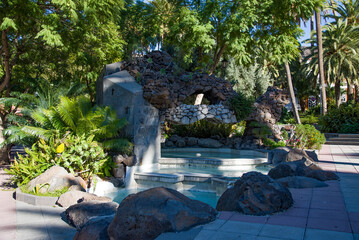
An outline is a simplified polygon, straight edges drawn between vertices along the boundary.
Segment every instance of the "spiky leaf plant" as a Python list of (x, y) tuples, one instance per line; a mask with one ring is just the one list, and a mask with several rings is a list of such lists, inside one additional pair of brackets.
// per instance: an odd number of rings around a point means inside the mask
[(119, 138), (118, 137), (119, 132), (127, 123), (125, 119), (118, 119), (116, 112), (108, 107), (93, 106), (88, 98), (82, 96), (75, 98), (61, 97), (59, 104), (50, 108), (50, 109), (39, 108), (32, 113), (31, 116), (36, 126), (13, 126), (4, 131), (4, 134), (8, 136), (6, 143), (14, 143), (19, 142), (25, 138), (33, 137), (40, 138), (47, 140), (59, 136), (63, 136), (69, 133), (72, 135), (80, 136), (84, 135), (86, 136), (93, 135), (95, 141), (101, 142), (104, 148), (122, 152), (127, 152), (131, 149), (131, 144), (127, 139)]

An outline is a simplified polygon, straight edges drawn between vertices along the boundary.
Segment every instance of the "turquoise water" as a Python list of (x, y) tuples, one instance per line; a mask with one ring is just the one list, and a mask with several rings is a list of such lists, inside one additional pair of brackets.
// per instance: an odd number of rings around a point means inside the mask
[(156, 171), (151, 170), (151, 172), (155, 172), (168, 174), (175, 173), (194, 173), (207, 174), (223, 176), (228, 176), (232, 177), (235, 176), (239, 177), (244, 173), (252, 171), (257, 171), (267, 175), (268, 171), (269, 173), (270, 167), (266, 165), (256, 165), (258, 166), (251, 165), (253, 166), (248, 166), (240, 167), (243, 169), (230, 169), (231, 167), (227, 169), (222, 169), (207, 167), (209, 168), (198, 167), (194, 166), (182, 167), (162, 167), (162, 166), (158, 169), (154, 170)]
[(229, 153), (211, 152), (162, 152), (161, 155), (162, 158), (203, 158), (216, 159), (221, 158), (226, 159), (239, 158), (243, 157), (240, 154), (236, 153)]
[[(192, 199), (201, 201), (208, 204), (213, 207), (215, 208), (218, 200), (220, 196), (216, 196), (216, 194), (211, 192), (189, 191), (179, 191), (183, 194), (188, 197)], [(114, 202), (116, 202), (120, 204), (123, 199), (129, 195), (132, 194), (145, 190), (143, 189), (124, 189), (126, 188), (122, 189), (117, 192), (107, 194), (108, 197), (112, 198)]]

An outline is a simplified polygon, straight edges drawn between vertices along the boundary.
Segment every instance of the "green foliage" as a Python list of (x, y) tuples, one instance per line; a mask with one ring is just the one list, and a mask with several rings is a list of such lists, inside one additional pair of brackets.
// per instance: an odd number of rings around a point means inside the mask
[(302, 124), (310, 124), (312, 125), (318, 123), (319, 119), (318, 121), (319, 118), (311, 115), (307, 115), (302, 117), (301, 116), (301, 120)]
[[(5, 54), (1, 54), (0, 59), (2, 63), (9, 62), (10, 66), (10, 84), (5, 84), (18, 91), (24, 91), (30, 87), (27, 80), (43, 78), (51, 82), (62, 82), (77, 81), (86, 83), (91, 95), (94, 88), (94, 83), (104, 64), (118, 61), (122, 54), (123, 40), (120, 36), (120, 27), (116, 25), (120, 17), (119, 13), (123, 6), (123, 0), (59, 0), (50, 2), (23, 0), (7, 0), (0, 3), (0, 28), (4, 35), (4, 40), (9, 47)], [(1, 71), (0, 76), (3, 82), (5, 72)], [(5, 55), (11, 57), (6, 59)]]
[(294, 123), (295, 123), (295, 121), (293, 117), (293, 113), (287, 110), (287, 108), (283, 107), (282, 112), (281, 118), (279, 119), (279, 123), (285, 124)]
[[(345, 80), (352, 82), (357, 79), (357, 67), (359, 64), (359, 56), (357, 53), (359, 46), (359, 26), (350, 25), (347, 21), (338, 20), (337, 22), (328, 24), (323, 28), (323, 58), (325, 73), (325, 79), (329, 84), (334, 83), (338, 85)], [(318, 73), (318, 57), (316, 51), (316, 46), (310, 47), (311, 54), (307, 56), (304, 62), (310, 61), (307, 67), (307, 72), (313, 72), (317, 77)], [(311, 39), (306, 42), (308, 43), (316, 43), (317, 39), (317, 35), (313, 35)], [(340, 100), (339, 91), (336, 94), (336, 99)]]
[(100, 143), (94, 141), (94, 136), (81, 136), (67, 135), (60, 139), (59, 137), (46, 141), (40, 138), (38, 142), (33, 145), (31, 150), (26, 148), (25, 150), (28, 155), (26, 156), (19, 156), (19, 159), (15, 161), (8, 172), (14, 176), (13, 181), (20, 186), (28, 183), (28, 182), (44, 172), (51, 167), (55, 165), (63, 167), (70, 172), (87, 180), (92, 174), (97, 174), (101, 176), (111, 176), (110, 171), (114, 166), (112, 160), (104, 151)]
[(268, 135), (272, 135), (272, 132), (270, 128), (266, 125), (258, 122), (253, 121), (248, 125), (251, 129), (252, 127), (252, 134), (253, 134), (258, 138), (262, 139), (266, 139)]
[(79, 136), (74, 136), (70, 135), (66, 137), (66, 138), (64, 143), (65, 147), (63, 152), (56, 154), (56, 161), (58, 165), (63, 167), (72, 173), (80, 176), (85, 179), (87, 179), (93, 174), (97, 174), (101, 176), (111, 176), (110, 170), (115, 166), (111, 158), (107, 156), (107, 155), (99, 142), (94, 141), (94, 136), (92, 135), (86, 137), (85, 135)]
[(359, 133), (359, 128), (358, 124), (359, 120), (359, 104), (351, 104), (347, 105), (343, 104), (338, 108), (332, 108), (328, 111), (327, 115), (321, 116), (319, 119), (319, 123), (321, 131), (331, 133)]
[(32, 195), (41, 196), (58, 197), (65, 193), (69, 190), (69, 187), (65, 187), (61, 189), (53, 191), (54, 192), (47, 192), (43, 193), (39, 192), (39, 189), (42, 187), (47, 187), (45, 186), (40, 186), (34, 187), (36, 188), (32, 190), (28, 190), (26, 185), (22, 185), (20, 188), (23, 193), (32, 194)]
[(235, 112), (237, 120), (238, 121), (244, 120), (245, 118), (249, 116), (249, 115), (252, 111), (252, 105), (254, 101), (245, 97), (241, 92), (238, 92), (237, 96), (231, 98), (230, 101), (230, 105), (231, 107)]
[(55, 155), (56, 151), (54, 152), (52, 148), (43, 141), (40, 141), (33, 145), (31, 149), (25, 148), (27, 156), (18, 155), (18, 159), (15, 159), (9, 170), (6, 169), (5, 171), (13, 176), (12, 181), (14, 181), (18, 186), (27, 184), (28, 182), (47, 170), (49, 168), (55, 164), (53, 156)]
[(325, 136), (312, 125), (307, 125), (297, 124), (296, 126), (295, 124), (294, 132), (290, 135), (284, 130), (282, 134), (287, 146), (294, 147), (294, 148), (313, 149), (321, 149), (322, 144), (324, 144), (326, 140)]
[(264, 138), (263, 141), (263, 143), (264, 145), (269, 147), (270, 149), (274, 149), (280, 147), (285, 147), (286, 145), (287, 144), (283, 141), (276, 142), (273, 140), (268, 138)]
[(272, 80), (270, 73), (258, 64), (253, 64), (248, 67), (240, 66), (236, 65), (234, 60), (232, 58), (228, 67), (226, 70), (226, 80), (231, 81), (234, 91), (243, 93), (246, 98), (251, 99), (255, 99), (264, 94)]
[(126, 123), (126, 119), (118, 119), (116, 112), (108, 107), (102, 107), (96, 106), (92, 107), (90, 100), (84, 97), (80, 97), (71, 99), (67, 97), (61, 97), (59, 104), (48, 109), (40, 108), (34, 111), (31, 115), (31, 117), (37, 126), (14, 126), (10, 127), (4, 131), (4, 134), (9, 136), (5, 142), (8, 143), (18, 142), (28, 137), (33, 137), (42, 138), (48, 140), (55, 139), (68, 133), (79, 136), (93, 136), (95, 141), (99, 141), (105, 149), (109, 149), (122, 152), (129, 152), (131, 149), (131, 143), (126, 139), (118, 138), (119, 130), (124, 127)]
[(231, 124), (225, 124), (223, 123), (219, 124), (208, 121), (204, 119), (188, 125), (174, 125), (168, 129), (169, 135), (178, 135), (184, 137), (211, 138), (209, 137), (217, 135), (225, 138), (231, 136), (239, 136), (243, 134), (245, 123)]

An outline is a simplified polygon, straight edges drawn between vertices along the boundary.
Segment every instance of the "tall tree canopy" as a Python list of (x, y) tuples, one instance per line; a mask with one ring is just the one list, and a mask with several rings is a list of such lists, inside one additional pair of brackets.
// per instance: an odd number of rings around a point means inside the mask
[[(89, 88), (104, 63), (110, 63), (121, 56), (122, 42), (119, 33), (119, 28), (115, 21), (123, 4), (122, 0), (58, 0), (54, 1), (32, 0), (2, 0), (0, 4), (0, 30), (2, 35), (1, 48), (2, 73), (0, 87), (0, 91), (6, 90), (10, 91), (12, 85), (17, 83), (22, 79), (46, 78), (55, 81), (81, 79), (86, 82)], [(26, 86), (23, 82), (20, 86)], [(11, 80), (16, 78), (17, 82)]]

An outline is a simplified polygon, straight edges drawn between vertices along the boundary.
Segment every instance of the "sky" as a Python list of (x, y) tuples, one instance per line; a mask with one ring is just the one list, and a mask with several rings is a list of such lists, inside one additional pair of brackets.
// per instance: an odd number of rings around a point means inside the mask
[[(304, 45), (306, 44), (302, 43), (305, 39), (306, 40), (310, 38), (310, 23), (309, 19), (306, 23), (306, 27), (305, 25), (302, 21), (300, 25), (300, 26), (304, 32), (304, 35), (300, 38), (299, 39), (299, 40), (303, 46)], [(329, 22), (330, 21), (325, 20), (322, 16), (321, 23), (322, 27), (323, 26)], [(316, 29), (315, 22), (314, 24), (314, 29)]]

